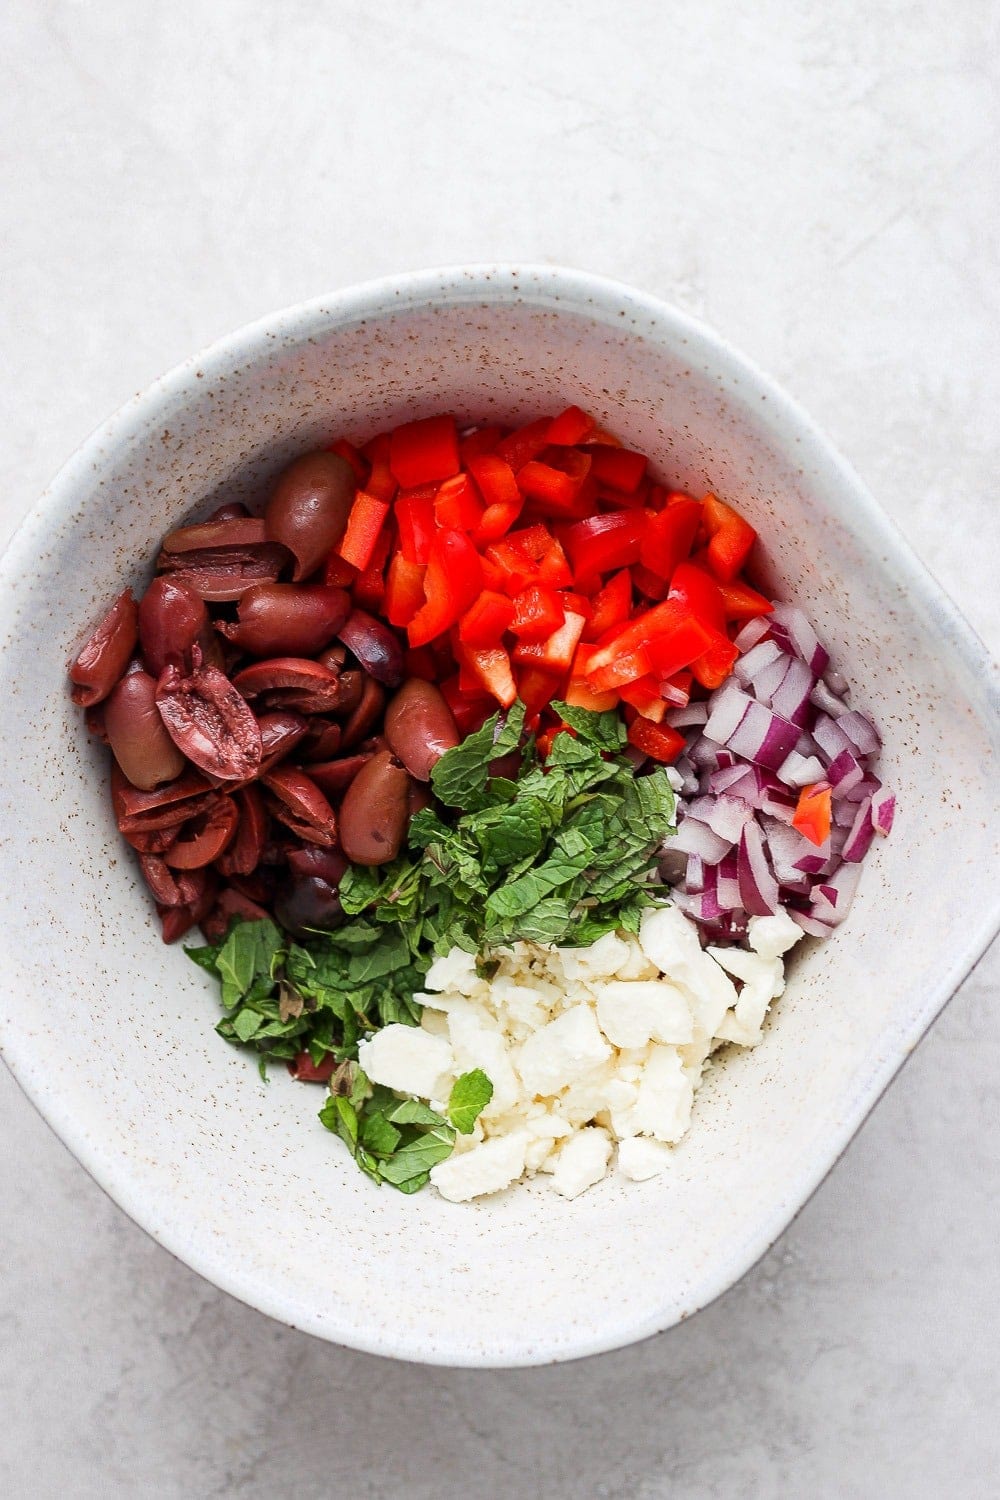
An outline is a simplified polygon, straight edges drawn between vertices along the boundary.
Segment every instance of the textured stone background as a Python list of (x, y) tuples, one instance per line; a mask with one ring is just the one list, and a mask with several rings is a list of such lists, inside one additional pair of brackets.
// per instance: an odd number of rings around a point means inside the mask
[[(550, 259), (622, 277), (703, 316), (792, 390), (833, 436), (993, 649), (1000, 648), (996, 510), (998, 371), (997, 39), (995, 7), (973, 0), (935, 7), (902, 1), (817, 0), (508, 4), (229, 0), (12, 0), (0, 25), (3, 270), (0, 334), (5, 360), (0, 538), (5, 538), (70, 451), (108, 412), (186, 354), (263, 311), (381, 272), (467, 260)], [(421, 1370), (335, 1349), (275, 1325), (217, 1292), (158, 1249), (101, 1194), (1, 1073), (0, 1492), (12, 1497), (410, 1496), (705, 1497), (998, 1495), (997, 1251), (1000, 956), (995, 948), (965, 986), (818, 1194), (765, 1260), (728, 1295), (684, 1327), (632, 1350), (556, 1369), (504, 1373)]]

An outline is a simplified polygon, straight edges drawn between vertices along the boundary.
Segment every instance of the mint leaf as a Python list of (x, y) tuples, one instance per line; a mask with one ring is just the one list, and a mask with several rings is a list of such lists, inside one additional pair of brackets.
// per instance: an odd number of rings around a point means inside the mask
[(447, 1124), (426, 1129), (397, 1151), (394, 1155), (380, 1164), (380, 1172), (383, 1179), (405, 1192), (413, 1193), (428, 1181), (430, 1168), (450, 1155), (454, 1145), (454, 1130)]
[(473, 811), (491, 799), (486, 796), (490, 763), (520, 746), (526, 706), (518, 699), (504, 715), (495, 714), (475, 733), (469, 736), (459, 745), (445, 753), (431, 771), (431, 781), (434, 792), (445, 805)]
[(463, 1134), (471, 1134), (478, 1116), (492, 1098), (494, 1090), (492, 1082), (483, 1070), (477, 1068), (461, 1075), (454, 1083), (448, 1101), (448, 1116), (455, 1129)]
[(223, 1003), (229, 1010), (248, 993), (256, 980), (272, 980), (276, 961), (284, 953), (285, 939), (276, 925), (267, 918), (255, 921), (239, 922), (232, 930), (219, 951), (216, 960), (216, 966), (222, 982)]
[(626, 745), (626, 731), (623, 721), (616, 710), (597, 712), (568, 704), (561, 701), (555, 701), (550, 705), (563, 722), (575, 730), (580, 739), (591, 745), (613, 753), (619, 752)]

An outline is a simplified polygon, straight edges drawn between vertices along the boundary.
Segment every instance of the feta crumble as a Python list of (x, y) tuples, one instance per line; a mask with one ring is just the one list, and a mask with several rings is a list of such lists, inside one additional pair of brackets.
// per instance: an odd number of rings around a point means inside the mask
[(453, 1154), (430, 1170), (431, 1181), (444, 1198), (458, 1202), (502, 1190), (526, 1175), (547, 1174), (555, 1191), (571, 1199), (604, 1178), (617, 1145), (617, 1171), (629, 1180), (642, 1181), (667, 1169), (672, 1147), (689, 1129), (695, 1092), (710, 1054), (724, 1042), (756, 1046), (767, 1009), (784, 988), (783, 954), (804, 934), (785, 913), (750, 920), (748, 949), (701, 947), (695, 926), (674, 906), (645, 911), (637, 938), (608, 934), (589, 947), (560, 949), (524, 941), (496, 952), (497, 970), (489, 981), (479, 975), (474, 957), (456, 948), (434, 962), (426, 977), (422, 1026), (389, 1025), (359, 1046), (359, 1064), (372, 1081), (441, 1106), (458, 1075), (479, 1067), (490, 1077), (494, 1092), (470, 1136), (458, 1137)]

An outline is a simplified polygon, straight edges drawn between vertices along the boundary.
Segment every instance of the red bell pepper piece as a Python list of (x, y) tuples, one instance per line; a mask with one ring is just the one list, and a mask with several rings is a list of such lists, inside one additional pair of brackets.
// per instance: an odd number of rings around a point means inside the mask
[(568, 686), (564, 700), (572, 706), (576, 706), (596, 712), (601, 712), (616, 708), (619, 700), (618, 692), (612, 691), (597, 693), (590, 689), (582, 678), (572, 678)]
[(532, 666), (520, 667), (517, 675), (518, 695), (525, 704), (526, 710), (526, 726), (530, 731), (537, 726), (539, 717), (558, 694), (561, 679), (559, 675)]
[(647, 718), (637, 717), (628, 728), (627, 734), (628, 742), (646, 755), (662, 763), (669, 764), (675, 761), (683, 750), (686, 742), (683, 734), (667, 725), (652, 722)]
[(737, 579), (731, 582), (720, 582), (718, 586), (722, 597), (727, 621), (737, 620), (744, 621), (771, 612), (774, 607), (773, 603), (741, 580)]
[(691, 669), (694, 677), (702, 686), (711, 690), (721, 686), (732, 670), (739, 653), (724, 634), (714, 633), (713, 642), (706, 652), (691, 662)]
[(569, 734), (573, 739), (577, 737), (576, 732), (571, 726), (561, 723), (544, 730), (537, 735), (536, 743), (538, 752), (542, 759), (547, 759), (551, 751), (554, 740), (559, 734)]
[(818, 846), (824, 844), (830, 835), (832, 811), (832, 791), (829, 782), (821, 781), (802, 788), (791, 824), (807, 839)]
[(547, 640), (565, 622), (565, 609), (558, 595), (546, 587), (534, 585), (515, 596), (513, 621), (508, 628), (524, 642), (539, 642)]
[(651, 600), (660, 601), (666, 598), (669, 592), (669, 583), (641, 563), (634, 565), (631, 571), (637, 591), (646, 598)]
[(669, 580), (678, 564), (688, 557), (693, 547), (702, 515), (702, 507), (698, 502), (685, 497), (679, 503), (669, 506), (650, 518), (640, 549), (640, 558), (643, 565), (660, 578)]
[(591, 602), (591, 615), (583, 637), (588, 641), (596, 641), (607, 632), (627, 620), (631, 611), (632, 597), (632, 579), (629, 569), (624, 569), (612, 576), (604, 586), (595, 593)]
[(447, 630), (472, 604), (482, 589), (482, 570), (478, 554), (470, 539), (458, 530), (441, 530), (434, 537), (424, 582), (426, 602), (411, 622), (408, 631), (410, 646), (419, 646), (427, 643)]
[(517, 521), (522, 511), (524, 502), (522, 497), (516, 504), (495, 504), (487, 507), (474, 533), (475, 539), (482, 544), (497, 540), (504, 536)]
[[(510, 657), (502, 646), (484, 648), (464, 647), (464, 661), (477, 681), (502, 707), (509, 708), (517, 698), (517, 688), (512, 674)], [(463, 679), (460, 672), (460, 684)]]
[(352, 595), (355, 603), (370, 612), (377, 614), (383, 611), (386, 588), (385, 569), (390, 548), (391, 540), (388, 527), (383, 527), (378, 537), (371, 557), (367, 566), (354, 583), (352, 590)]
[[(650, 664), (644, 671), (655, 670), (660, 678), (668, 677), (689, 664), (713, 644), (713, 633), (676, 600), (667, 599), (621, 627), (611, 636), (598, 643), (592, 663), (592, 671), (609, 665), (619, 657), (642, 647), (648, 651)], [(636, 672), (634, 676), (643, 676), (646, 672)]]
[(651, 674), (622, 685), (620, 689), (620, 699), (636, 709), (641, 716), (656, 723), (662, 722), (668, 706), (662, 695), (659, 680)]
[(582, 615), (567, 613), (563, 624), (544, 642), (519, 644), (513, 651), (513, 660), (520, 665), (526, 665), (557, 675), (568, 676), (586, 622)]
[(478, 498), (474, 485), (468, 475), (460, 474), (444, 481), (438, 490), (433, 502), (435, 520), (440, 527), (476, 532), (484, 516), (484, 510)]
[(591, 465), (590, 455), (575, 448), (557, 449), (545, 448), (545, 462), (534, 458), (517, 470), (517, 482), (522, 493), (533, 501), (537, 511), (544, 514), (567, 515), (573, 514)]
[(429, 561), (431, 545), (435, 534), (434, 496), (437, 486), (426, 486), (398, 495), (395, 506), (395, 516), (399, 537), (400, 549), (408, 562), (425, 566)]
[(625, 684), (636, 681), (650, 674), (651, 670), (650, 658), (644, 645), (636, 644), (620, 652), (609, 662), (591, 667), (586, 676), (586, 684), (592, 691), (600, 693), (614, 690), (620, 698), (622, 688)]
[(459, 638), (463, 645), (480, 648), (499, 645), (505, 632), (510, 629), (514, 616), (514, 602), (505, 595), (485, 589), (459, 621)]
[(404, 628), (408, 626), (425, 601), (424, 586), (425, 567), (408, 561), (401, 551), (397, 551), (390, 562), (385, 588), (384, 611), (389, 623), (397, 627)]
[(744, 565), (756, 538), (756, 531), (735, 510), (712, 494), (707, 494), (702, 502), (704, 519), (709, 533), (708, 550), (708, 564), (715, 577), (726, 582), (734, 580)]
[(526, 463), (535, 457), (547, 444), (547, 434), (552, 418), (543, 416), (534, 422), (512, 432), (500, 441), (492, 451), (501, 458), (516, 472)]
[(572, 446), (587, 440), (594, 431), (594, 423), (592, 418), (576, 405), (571, 405), (551, 422), (546, 435), (546, 444), (553, 445)]
[(519, 488), (513, 471), (508, 463), (493, 452), (469, 456), (468, 469), (483, 499), (485, 511), (481, 517), (476, 532), (476, 540), (483, 542), (495, 540), (504, 535), (516, 521), (524, 505), (524, 497)]
[(394, 429), (390, 439), (389, 462), (393, 475), (402, 488), (408, 488), (457, 475), (460, 469), (457, 433), (454, 418), (449, 415), (438, 415), (404, 424)]
[(636, 491), (644, 478), (648, 461), (645, 455), (620, 447), (610, 447), (603, 445), (590, 445), (587, 450), (592, 460), (592, 473), (598, 483), (624, 494), (629, 494)]
[(335, 1058), (330, 1054), (318, 1064), (314, 1063), (311, 1054), (307, 1051), (302, 1051), (286, 1063), (288, 1071), (296, 1081), (325, 1083), (329, 1081), (336, 1066)]
[(496, 703), (492, 698), (480, 692), (470, 695), (461, 691), (458, 677), (454, 676), (440, 682), (440, 690), (453, 714), (459, 732), (464, 737), (477, 731), (496, 709)]
[(536, 580), (537, 570), (534, 562), (512, 537), (508, 537), (486, 547), (484, 556), (497, 572), (490, 577), (490, 586), (508, 594), (512, 598), (531, 585)]
[(371, 468), (359, 451), (352, 443), (345, 439), (339, 439), (329, 445), (329, 451), (333, 452), (346, 460), (354, 471), (356, 482), (359, 488), (366, 488), (366, 483)]
[(437, 682), (439, 677), (438, 667), (433, 653), (427, 645), (422, 647), (407, 649), (404, 654), (405, 673), (407, 677), (416, 677), (426, 681)]
[(390, 508), (389, 501), (380, 499), (363, 490), (356, 493), (345, 532), (337, 549), (341, 557), (362, 572), (368, 567)]
[(670, 579), (669, 598), (676, 599), (712, 629), (724, 635), (726, 622), (724, 603), (718, 585), (712, 576), (694, 563), (682, 562), (675, 569)]
[(398, 486), (389, 466), (390, 437), (386, 434), (380, 434), (366, 444), (363, 453), (372, 466), (366, 484), (366, 492), (383, 501), (392, 502)]
[(459, 453), (461, 466), (468, 468), (471, 457), (491, 452), (506, 434), (507, 429), (497, 425), (487, 425), (467, 434), (459, 439)]
[(535, 563), (538, 581), (554, 589), (562, 589), (572, 582), (572, 573), (562, 545), (543, 524), (536, 524), (510, 534), (508, 540)]
[(648, 523), (645, 515), (642, 511), (622, 510), (592, 516), (569, 527), (565, 534), (565, 547), (577, 579), (599, 575), (628, 566), (638, 560), (642, 538)]

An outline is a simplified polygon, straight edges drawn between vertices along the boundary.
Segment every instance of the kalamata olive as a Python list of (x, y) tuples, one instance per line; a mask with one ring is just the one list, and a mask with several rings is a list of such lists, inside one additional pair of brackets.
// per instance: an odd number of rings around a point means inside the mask
[(307, 764), (311, 761), (323, 761), (333, 758), (339, 751), (342, 738), (342, 728), (340, 724), (317, 718), (312, 721), (314, 726), (305, 737), (299, 755), (301, 760)]
[(419, 782), (412, 782), (409, 790), (408, 803), (408, 821), (412, 819), (417, 813), (432, 805), (433, 798), (427, 785)]
[(271, 768), (287, 755), (304, 737), (308, 730), (308, 720), (298, 714), (287, 711), (276, 711), (259, 715), (258, 722), (262, 744), (261, 772)]
[(298, 583), (314, 574), (343, 535), (356, 489), (355, 475), (346, 460), (331, 452), (320, 451), (304, 455), (292, 462), (279, 476), (266, 508), (264, 517), (269, 538), (286, 546), (295, 558), (294, 579)]
[(187, 676), (171, 663), (162, 673), (156, 686), (156, 699), (160, 714), (171, 738), (195, 765), (217, 777), (229, 780), (241, 780), (253, 775), (260, 766), (262, 751), (261, 734), (253, 713), (240, 693), (216, 667), (198, 666)]
[(338, 672), (344, 665), (347, 654), (346, 647), (338, 643), (328, 647), (316, 656), (319, 663), (332, 671)]
[(161, 545), (164, 552), (172, 555), (197, 552), (207, 549), (255, 547), (275, 539), (269, 538), (264, 520), (245, 515), (236, 517), (228, 516), (186, 526), (178, 529), (165, 536)]
[(218, 507), (207, 519), (210, 522), (238, 519), (247, 517), (249, 512), (246, 506), (240, 502), (229, 502)]
[(340, 850), (323, 848), (314, 845), (290, 850), (287, 859), (288, 868), (295, 877), (302, 878), (308, 876), (318, 877), (328, 882), (331, 886), (337, 886), (348, 867), (348, 861)]
[(85, 708), (91, 707), (106, 698), (125, 669), (137, 643), (138, 635), (137, 607), (131, 589), (122, 593), (81, 650), (69, 669), (69, 677), (75, 685), (71, 696), (74, 702)]
[(364, 765), (371, 759), (371, 753), (359, 753), (353, 755), (317, 763), (309, 763), (308, 768), (309, 775), (328, 796), (336, 797), (344, 792)]
[(258, 920), (268, 917), (269, 913), (265, 908), (242, 894), (230, 886), (225, 886), (218, 892), (218, 897), (209, 913), (198, 919), (203, 933), (210, 942), (217, 942), (224, 938), (232, 917), (237, 916), (242, 920)]
[(235, 686), (245, 699), (252, 699), (263, 693), (279, 690), (290, 690), (306, 693), (330, 692), (332, 704), (336, 703), (339, 690), (339, 675), (307, 658), (289, 657), (276, 657), (247, 666), (232, 679)]
[(214, 862), (233, 840), (239, 820), (239, 810), (230, 796), (220, 796), (210, 807), (185, 826), (177, 840), (162, 858), (171, 869), (188, 871), (202, 868)]
[(260, 869), (247, 876), (237, 875), (229, 877), (229, 884), (240, 894), (264, 907), (272, 906), (275, 892), (275, 883), (270, 871)]
[(381, 718), (385, 702), (385, 691), (372, 677), (364, 677), (361, 699), (344, 724), (341, 748), (347, 750), (362, 741)]
[(209, 602), (229, 602), (237, 600), (251, 588), (262, 583), (276, 582), (291, 560), (289, 550), (276, 543), (262, 542), (241, 547), (206, 548), (183, 552), (161, 551), (156, 562), (157, 572), (165, 572)]
[(176, 873), (169, 868), (161, 856), (153, 854), (139, 856), (140, 867), (144, 877), (157, 902), (168, 907), (191, 905), (197, 899), (201, 891), (200, 883), (194, 873), (186, 871)]
[(274, 902), (275, 915), (282, 926), (294, 936), (302, 938), (308, 937), (311, 930), (331, 930), (343, 923), (344, 915), (338, 894), (334, 887), (320, 877), (308, 876), (297, 880), (278, 894)]
[(260, 862), (268, 831), (269, 819), (260, 790), (253, 784), (235, 792), (234, 798), (240, 816), (235, 836), (218, 859), (218, 867), (221, 873), (229, 877), (252, 874)]
[(257, 657), (310, 657), (323, 648), (337, 633), (347, 618), (351, 607), (349, 595), (343, 589), (314, 585), (276, 583), (256, 585), (247, 591), (238, 603), (238, 623), (220, 622), (216, 627), (226, 638), (251, 655)]
[(340, 669), (337, 706), (333, 711), (340, 718), (349, 718), (361, 702), (366, 679), (365, 673), (359, 669)]
[(408, 822), (409, 774), (388, 749), (378, 753), (368, 760), (348, 786), (341, 805), (339, 819), (340, 842), (345, 854), (354, 863), (371, 866), (383, 864), (395, 858), (402, 847)]
[(338, 637), (354, 655), (365, 670), (377, 681), (391, 687), (395, 686), (403, 679), (404, 659), (402, 644), (389, 626), (362, 610), (354, 609), (338, 632)]
[(204, 923), (215, 904), (218, 883), (213, 871), (199, 870), (186, 873), (185, 880), (191, 883), (198, 892), (194, 900), (185, 905), (172, 907), (157, 902), (156, 909), (161, 919), (164, 943), (175, 942), (195, 925)]
[(159, 576), (152, 581), (139, 603), (138, 610), (139, 640), (147, 670), (157, 678), (170, 662), (189, 669), (191, 665), (191, 650), (194, 644), (209, 634), (209, 616), (204, 602), (198, 594), (170, 576)]
[(422, 782), (429, 781), (432, 768), (446, 751), (458, 745), (460, 738), (452, 712), (438, 687), (414, 677), (406, 682), (390, 700), (385, 712), (384, 731), (389, 746), (413, 777)]
[(108, 741), (117, 762), (127, 779), (140, 790), (149, 791), (180, 776), (186, 765), (185, 757), (167, 733), (156, 703), (156, 680), (143, 670), (125, 672), (104, 703), (104, 725)]

